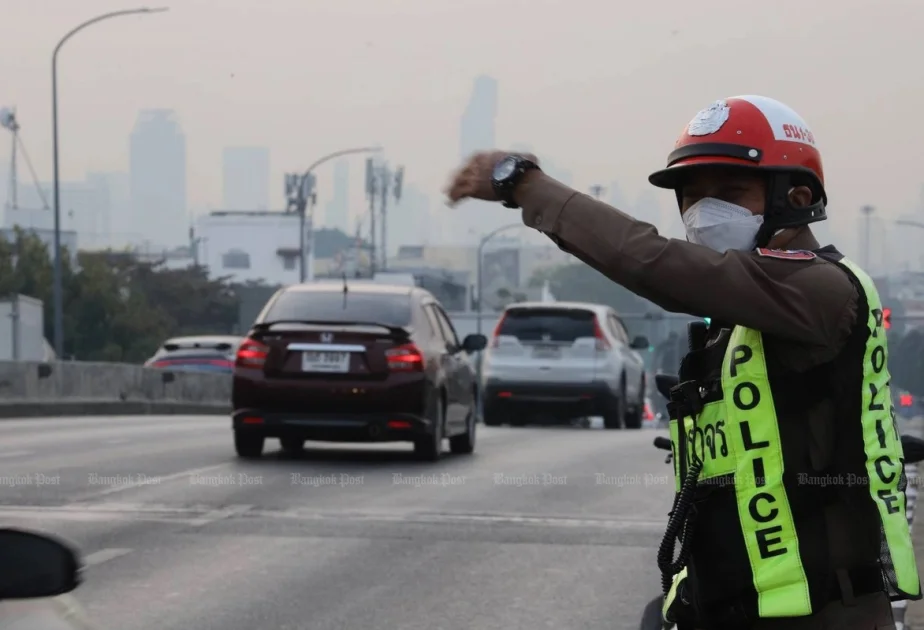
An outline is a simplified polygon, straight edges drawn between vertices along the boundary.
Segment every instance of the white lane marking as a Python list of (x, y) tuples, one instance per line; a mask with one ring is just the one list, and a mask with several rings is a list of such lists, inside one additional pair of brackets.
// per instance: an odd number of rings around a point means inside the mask
[(105, 548), (83, 557), (83, 564), (86, 566), (92, 566), (99, 565), (113, 559), (130, 553), (133, 549), (125, 548)]
[(15, 450), (13, 451), (4, 451), (0, 452), (0, 459), (5, 458), (10, 458), (23, 456), (30, 455), (34, 453), (34, 451), (28, 450)]
[[(126, 483), (86, 493), (81, 494), (74, 498), (75, 501), (81, 501), (110, 495), (116, 493), (141, 487), (159, 486), (165, 482), (173, 481), (210, 471), (227, 467), (229, 464), (223, 463), (214, 465), (182, 471), (162, 476), (147, 477)], [(157, 484), (151, 484), (150, 479), (157, 479)]]
[(191, 524), (194, 527), (200, 527), (222, 520), (246, 513), (255, 506), (242, 504), (228, 506), (224, 508), (213, 510), (207, 513), (201, 518), (193, 520)]

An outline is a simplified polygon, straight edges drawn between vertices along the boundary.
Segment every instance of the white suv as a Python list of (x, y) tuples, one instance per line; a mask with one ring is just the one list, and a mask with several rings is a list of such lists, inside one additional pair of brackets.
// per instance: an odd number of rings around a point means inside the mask
[(550, 416), (557, 421), (566, 422), (579, 417), (602, 416), (606, 429), (641, 428), (644, 408), (645, 386), (644, 361), (636, 350), (649, 348), (646, 337), (637, 337), (630, 343), (626, 327), (611, 307), (589, 303), (554, 302), (550, 303), (517, 303), (506, 308), (485, 351), (482, 367), (483, 414), (485, 425), (496, 426), (506, 423), (521, 427), (535, 415)]

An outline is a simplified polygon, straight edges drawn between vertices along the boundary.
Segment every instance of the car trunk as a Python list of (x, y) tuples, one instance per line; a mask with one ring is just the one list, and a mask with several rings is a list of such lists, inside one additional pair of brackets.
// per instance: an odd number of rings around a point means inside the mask
[(581, 309), (545, 309), (526, 308), (508, 310), (495, 333), (490, 354), (490, 374), (506, 380), (569, 383), (588, 382), (595, 379), (602, 352), (598, 347), (595, 316), (593, 312)]
[(408, 332), (399, 328), (363, 324), (331, 323), (317, 324), (279, 323), (254, 331), (251, 338), (266, 345), (269, 349), (263, 368), (266, 378), (273, 379), (374, 380), (385, 380), (390, 373), (386, 352), (408, 341)]

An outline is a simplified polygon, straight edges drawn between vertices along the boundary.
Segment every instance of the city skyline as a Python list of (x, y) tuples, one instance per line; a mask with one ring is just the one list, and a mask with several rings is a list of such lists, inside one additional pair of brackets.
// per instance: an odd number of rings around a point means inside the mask
[[(177, 112), (189, 139), (189, 209), (198, 212), (219, 205), (221, 184), (220, 148), (235, 145), (270, 146), (274, 162), (271, 207), (282, 208), (280, 172), (303, 169), (320, 155), (350, 146), (382, 144), (392, 161), (407, 166), (409, 181), (430, 196), (436, 213), (442, 184), (459, 161), (458, 126), (474, 77), (484, 73), (498, 80), (504, 95), (498, 107), (496, 143), (503, 147), (525, 138), (543, 155), (572, 171), (578, 190), (617, 178), (630, 201), (647, 189), (646, 175), (662, 165), (684, 123), (714, 99), (739, 93), (767, 94), (790, 104), (809, 121), (824, 153), (833, 232), (846, 249), (856, 251), (859, 207), (870, 202), (891, 220), (916, 208), (921, 177), (917, 171), (918, 133), (913, 124), (924, 104), (916, 59), (924, 5), (908, 0), (884, 0), (872, 10), (864, 0), (843, 0), (834, 25), (826, 5), (782, 0), (772, 6), (715, 0), (693, 5), (676, 0), (619, 7), (586, 1), (530, 5), (530, 28), (510, 36), (509, 24), (522, 22), (522, 7), (477, 0), (446, 4), (408, 0), (399, 11), (371, 0), (308, 6), (293, 0), (277, 0), (271, 10), (256, 10), (243, 0), (226, 0), (221, 29), (214, 29), (215, 5), (209, 0), (178, 0), (168, 13), (115, 20), (83, 32), (63, 49), (59, 67), (61, 181), (83, 181), (85, 172), (124, 172), (127, 159), (126, 137), (140, 108), (164, 106)], [(51, 170), (49, 55), (59, 37), (81, 21), (112, 8), (106, 0), (47, 0), (42, 3), (14, 3), (0, 25), (0, 53), (15, 61), (4, 73), (3, 105), (15, 107), (40, 180), (48, 182)], [(290, 59), (311, 59), (292, 80)], [(331, 171), (327, 165), (317, 173), (323, 190)], [(669, 208), (672, 196), (655, 191), (662, 208)], [(313, 37), (300, 36), (305, 23), (312, 24)]]

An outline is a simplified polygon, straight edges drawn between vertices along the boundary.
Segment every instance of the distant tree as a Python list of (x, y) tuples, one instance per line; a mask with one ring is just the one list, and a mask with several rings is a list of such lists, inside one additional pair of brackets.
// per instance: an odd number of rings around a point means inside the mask
[[(327, 259), (335, 257), (338, 253), (355, 247), (356, 243), (355, 237), (351, 236), (336, 228), (319, 228), (315, 230), (314, 238), (315, 254), (318, 259)], [(361, 247), (364, 248), (368, 245), (364, 239), (361, 243)]]
[(539, 287), (548, 282), (552, 294), (560, 301), (578, 301), (599, 303), (608, 305), (621, 313), (645, 313), (656, 309), (657, 307), (610, 280), (584, 263), (575, 263), (544, 269), (534, 275), (527, 284), (531, 287)]

